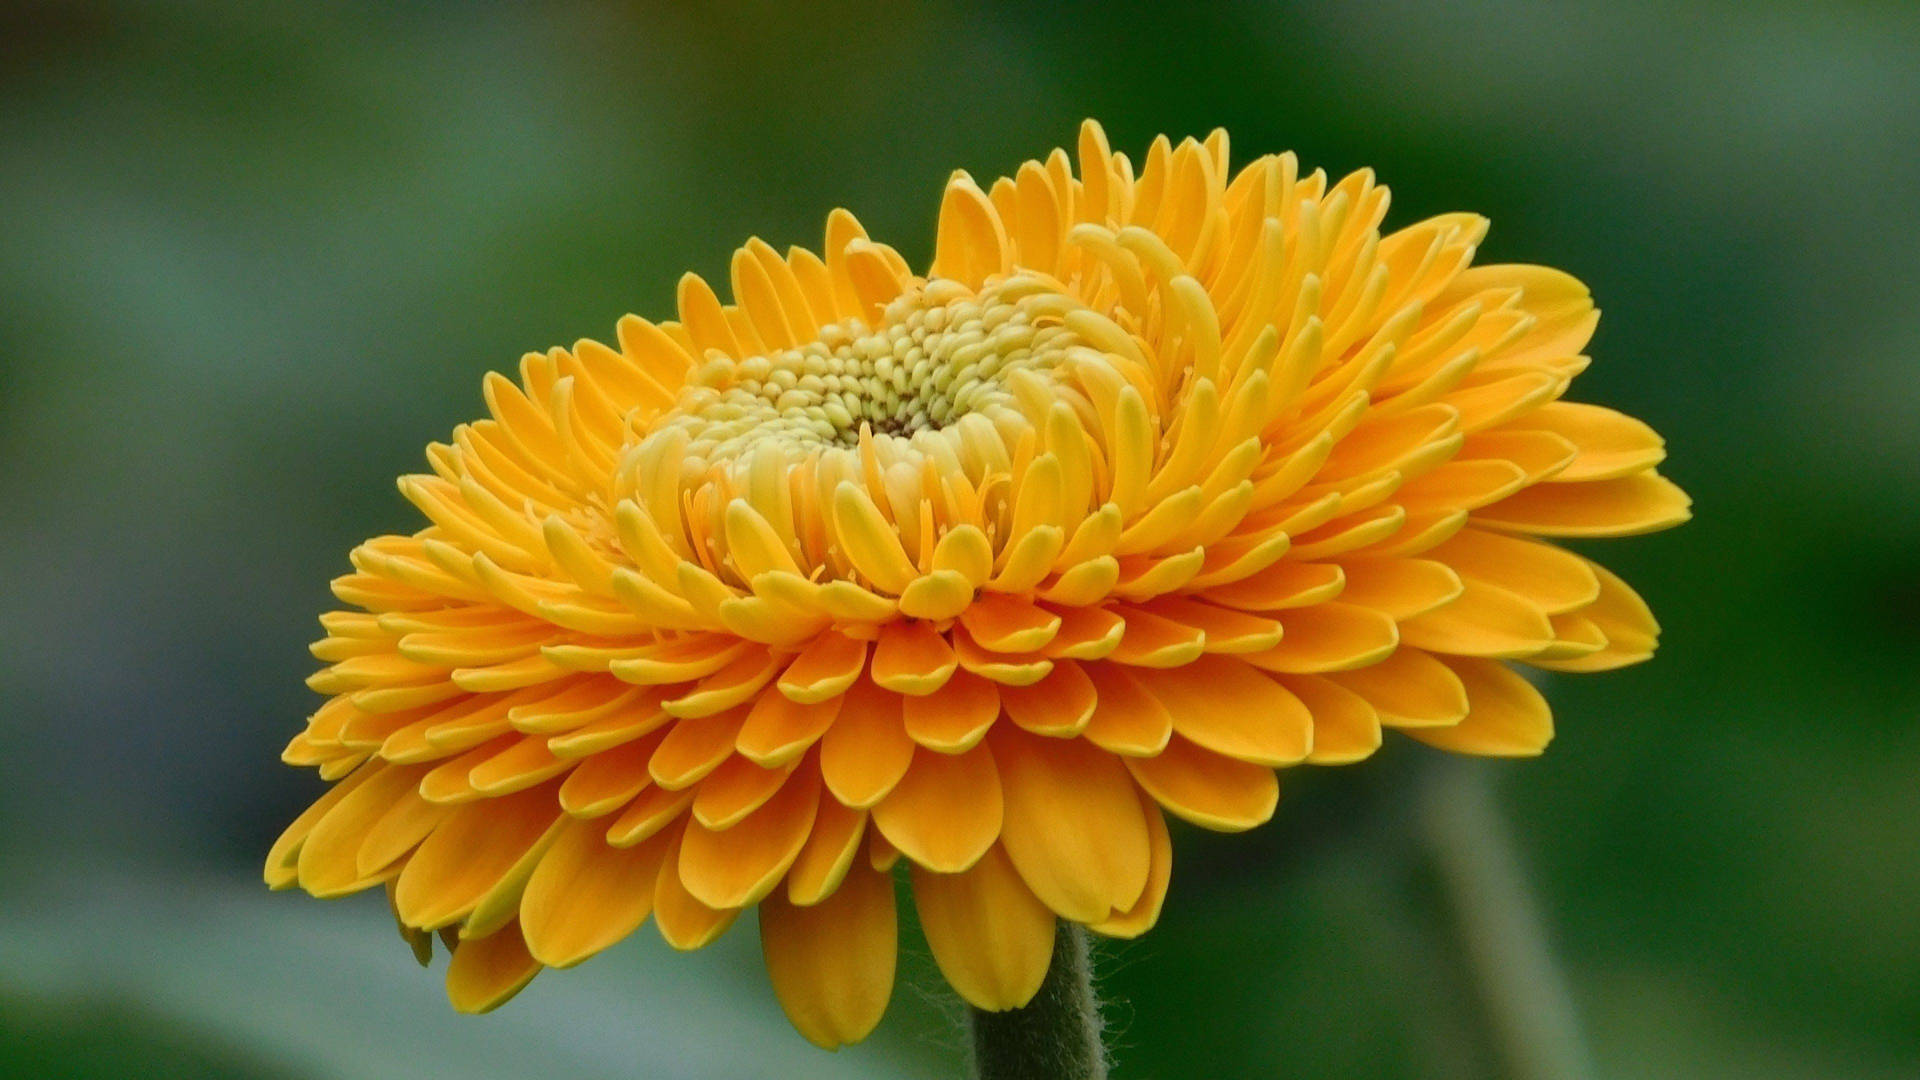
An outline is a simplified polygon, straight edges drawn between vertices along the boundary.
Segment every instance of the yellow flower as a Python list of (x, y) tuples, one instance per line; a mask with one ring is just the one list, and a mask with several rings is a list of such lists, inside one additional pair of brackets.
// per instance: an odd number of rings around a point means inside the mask
[(403, 930), (424, 958), (434, 930), (453, 948), (447, 988), (461, 1010), (492, 1009), (546, 967), (580, 963), (653, 918), (672, 947), (700, 948), (757, 905), (769, 973), (790, 1018), (827, 1047), (865, 1037), (890, 998), (897, 946), (892, 869), (903, 859), (933, 957), (965, 1000), (989, 1011), (1025, 1004), (1046, 972), (1056, 917), (1128, 937), (1156, 922), (1171, 870), (1164, 811), (1208, 829), (1247, 830), (1274, 812), (1277, 767), (1365, 759), (1389, 727), (1448, 750), (1501, 755), (1536, 754), (1552, 734), (1546, 702), (1506, 661), (1559, 671), (1600, 671), (1648, 658), (1658, 630), (1644, 603), (1613, 574), (1547, 540), (1636, 534), (1684, 521), (1689, 500), (1655, 471), (1663, 441), (1645, 425), (1603, 407), (1562, 401), (1598, 317), (1579, 281), (1542, 266), (1470, 265), (1487, 222), (1455, 213), (1382, 234), (1388, 192), (1363, 171), (1333, 184), (1282, 154), (1229, 173), (1226, 136), (1152, 145), (1139, 171), (1087, 123), (1074, 166), (1060, 150), (983, 189), (962, 173), (946, 185), (932, 264), (924, 277), (842, 211), (828, 217), (823, 255), (751, 241), (733, 257), (730, 305), (694, 275), (681, 280), (678, 321), (621, 320), (615, 348), (592, 341), (523, 358), (520, 381), (487, 377), (489, 415), (428, 449), (433, 472), (399, 482), (430, 525), (363, 543), (333, 592), (354, 609), (326, 614), (313, 689), (330, 696), (284, 755), (337, 783), (289, 828), (268, 859), (267, 882), (329, 897), (385, 883)]

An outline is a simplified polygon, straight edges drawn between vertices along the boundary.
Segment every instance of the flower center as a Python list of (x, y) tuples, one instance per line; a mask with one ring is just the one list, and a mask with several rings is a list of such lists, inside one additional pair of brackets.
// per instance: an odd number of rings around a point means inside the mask
[(1030, 276), (993, 282), (977, 293), (952, 280), (936, 279), (917, 285), (887, 305), (874, 329), (855, 319), (824, 327), (816, 340), (794, 348), (738, 359), (715, 354), (690, 376), (674, 408), (653, 424), (648, 438), (676, 428), (686, 433), (685, 459), (710, 464), (743, 461), (759, 448), (778, 445), (792, 460), (823, 451), (858, 448), (863, 426), (873, 434), (912, 441), (917, 434), (944, 430), (968, 415), (1016, 407), (1012, 382), (1021, 370), (1049, 378), (1081, 339), (1062, 323), (1065, 313), (1078, 305), (1052, 284)]

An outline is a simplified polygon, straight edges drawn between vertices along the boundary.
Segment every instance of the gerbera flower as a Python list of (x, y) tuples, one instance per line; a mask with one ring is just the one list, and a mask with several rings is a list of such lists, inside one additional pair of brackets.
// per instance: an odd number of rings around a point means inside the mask
[(1550, 541), (1640, 533), (1684, 521), (1689, 500), (1656, 472), (1663, 441), (1642, 423), (1602, 407), (1563, 401), (1598, 316), (1579, 281), (1542, 266), (1471, 265), (1487, 222), (1455, 213), (1382, 234), (1389, 194), (1365, 171), (1332, 184), (1282, 154), (1229, 171), (1226, 134), (1152, 146), (1139, 170), (1087, 123), (1075, 164), (1060, 150), (984, 187), (958, 173), (945, 186), (932, 265), (921, 275), (842, 210), (829, 215), (822, 254), (751, 241), (732, 258), (729, 304), (697, 276), (681, 280), (677, 321), (624, 318), (615, 339), (525, 356), (518, 379), (486, 378), (489, 415), (428, 449), (432, 472), (399, 481), (429, 525), (359, 546), (314, 654), (329, 664), (309, 684), (329, 697), (284, 755), (335, 783), (272, 850), (266, 880), (329, 897), (385, 883), (401, 927), (424, 957), (437, 930), (452, 949), (448, 993), (460, 1010), (492, 1009), (544, 968), (578, 964), (653, 919), (670, 946), (698, 949), (757, 907), (771, 980), (796, 1027), (826, 1047), (863, 1038), (881, 1018), (895, 977), (895, 864), (905, 869), (933, 957), (961, 997), (985, 1011), (1022, 1006), (1045, 976), (1057, 919), (1128, 937), (1155, 924), (1172, 868), (1166, 813), (1212, 830), (1248, 830), (1274, 813), (1279, 767), (1365, 759), (1389, 729), (1466, 754), (1533, 755), (1552, 734), (1547, 704), (1509, 660), (1558, 671), (1602, 671), (1648, 658), (1658, 630), (1643, 602), (1613, 574)]

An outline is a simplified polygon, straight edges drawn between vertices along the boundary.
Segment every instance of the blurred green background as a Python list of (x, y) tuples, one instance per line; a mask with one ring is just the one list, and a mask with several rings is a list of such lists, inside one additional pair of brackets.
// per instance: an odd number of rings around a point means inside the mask
[[(1653, 603), (1668, 631), (1653, 665), (1551, 685), (1562, 733), (1546, 758), (1488, 772), (1598, 1077), (1901, 1078), (1920, 1076), (1920, 242), (1920, 15), (1910, 3), (1743, 2), (1222, 4), (1143, 16), (1102, 4), (976, 6), (899, 1), (861, 6), (637, 7), (420, 4), (304, 11), (290, 5), (11, 2), (0, 8), (0, 981), (0, 1075), (31, 1077), (958, 1077), (952, 1010), (914, 936), (892, 1013), (871, 1043), (831, 1056), (807, 1048), (779, 1014), (746, 924), (712, 951), (682, 958), (646, 934), (483, 1019), (456, 1017), (392, 932), (378, 896), (334, 904), (264, 892), (257, 871), (266, 844), (320, 785), (275, 758), (312, 706), (305, 647), (351, 544), (416, 523), (391, 478), (422, 467), (422, 446), (480, 410), (479, 378), (531, 349), (610, 333), (622, 312), (665, 313), (683, 268), (718, 276), (745, 236), (811, 244), (837, 204), (920, 263), (947, 170), (995, 176), (1103, 119), (1117, 149), (1227, 126), (1239, 158), (1286, 147), (1335, 174), (1371, 165), (1396, 192), (1390, 225), (1457, 208), (1492, 216), (1486, 259), (1551, 262), (1589, 282), (1606, 314), (1577, 394), (1647, 418), (1671, 440), (1671, 472), (1697, 499), (1694, 524), (1604, 553)], [(1400, 745), (1365, 769), (1290, 775), (1279, 818), (1252, 838), (1184, 834), (1163, 925), (1103, 958), (1121, 1077), (1490, 1078), (1502, 1068), (1415, 806), (1434, 756)]]

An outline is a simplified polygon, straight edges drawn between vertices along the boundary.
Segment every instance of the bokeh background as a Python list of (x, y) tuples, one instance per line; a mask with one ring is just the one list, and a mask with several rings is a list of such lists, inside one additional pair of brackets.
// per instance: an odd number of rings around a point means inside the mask
[[(761, 974), (750, 919), (707, 953), (677, 957), (647, 933), (481, 1020), (455, 1016), (395, 938), (379, 897), (325, 904), (259, 886), (261, 852), (319, 784), (275, 759), (316, 701), (302, 685), (328, 581), (361, 538), (416, 527), (391, 478), (422, 467), (422, 447), (480, 411), (479, 378), (531, 349), (609, 333), (622, 312), (664, 313), (683, 268), (719, 277), (738, 240), (813, 243), (828, 208), (843, 204), (919, 262), (948, 169), (996, 176), (1102, 118), (1117, 149), (1227, 126), (1239, 157), (1288, 147), (1335, 174), (1370, 165), (1396, 190), (1390, 225), (1457, 208), (1490, 214), (1489, 260), (1552, 262), (1587, 280), (1606, 312), (1577, 394), (1647, 418), (1671, 440), (1671, 473), (1696, 496), (1696, 521), (1678, 532), (1611, 545), (1605, 556), (1652, 600), (1668, 631), (1655, 664), (1551, 685), (1562, 734), (1543, 760), (1476, 770), (1463, 790), (1491, 795), (1463, 833), (1524, 882), (1514, 933), (1545, 947), (1518, 960), (1548, 1006), (1563, 999), (1594, 1077), (1914, 1078), (1920, 1069), (1920, 217), (1920, 15), (1911, 4), (1773, 0), (1182, 5), (1154, 15), (1098, 4), (457, 5), (332, 6), (13, 1), (0, 8), (0, 1076), (34, 1077), (958, 1077), (952, 1009), (913, 934), (893, 1013), (868, 1045), (826, 1056), (789, 1031)], [(1430, 754), (1400, 745), (1363, 770), (1291, 773), (1277, 822), (1247, 839), (1185, 833), (1163, 925), (1103, 957), (1120, 1077), (1476, 1078), (1509, 1075), (1449, 867)]]

